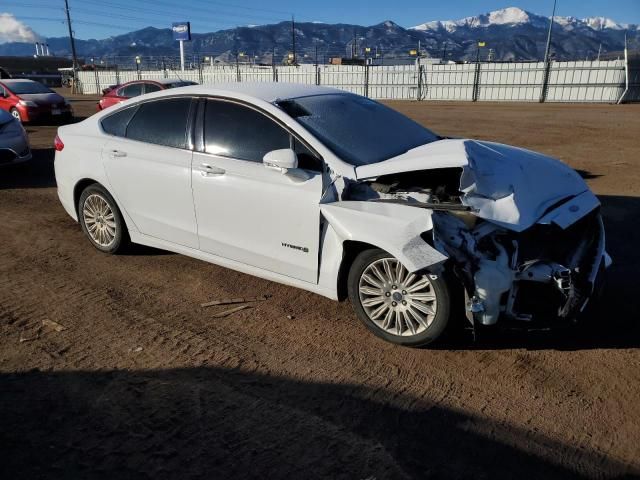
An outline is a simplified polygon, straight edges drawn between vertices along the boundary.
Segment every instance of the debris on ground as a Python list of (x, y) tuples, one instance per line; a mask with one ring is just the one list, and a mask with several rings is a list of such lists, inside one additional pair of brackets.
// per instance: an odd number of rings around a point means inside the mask
[(251, 305), (241, 305), (224, 311), (213, 315), (213, 318), (220, 318), (225, 317), (242, 310), (246, 309), (251, 308)]
[(42, 327), (38, 326), (36, 330), (35, 336), (27, 337), (25, 335), (25, 330), (21, 331), (19, 341), (19, 343), (22, 343), (31, 341), (39, 339)]
[(293, 315), (287, 315), (286, 318), (290, 320), (295, 319), (295, 316)]
[(216, 300), (204, 303), (201, 304), (201, 307), (217, 306), (222, 305), (227, 305), (241, 303), (247, 303), (263, 301), (268, 300), (272, 295), (260, 295), (262, 296), (250, 297), (245, 297)]
[(48, 319), (44, 319), (43, 321), (42, 319), (42, 324), (44, 327), (48, 327), (58, 332), (62, 332), (67, 328), (62, 325), (54, 321)]

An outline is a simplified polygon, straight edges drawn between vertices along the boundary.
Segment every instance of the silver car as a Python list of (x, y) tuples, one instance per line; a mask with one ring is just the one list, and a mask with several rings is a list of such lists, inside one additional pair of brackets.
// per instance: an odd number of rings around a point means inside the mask
[(23, 162), (31, 159), (32, 157), (27, 134), (20, 121), (13, 117), (9, 112), (0, 109), (0, 165), (13, 164)]

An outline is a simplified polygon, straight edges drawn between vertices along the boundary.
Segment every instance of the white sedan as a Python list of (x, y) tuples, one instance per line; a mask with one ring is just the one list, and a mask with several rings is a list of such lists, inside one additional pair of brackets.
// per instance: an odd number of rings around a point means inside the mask
[(239, 83), (174, 89), (137, 97), (73, 125), (58, 128), (55, 168), (59, 197), (68, 214), (78, 221), (90, 242), (102, 252), (117, 253), (130, 241), (175, 252), (337, 299), (349, 298), (359, 318), (374, 334), (397, 344), (420, 346), (435, 341), (456, 318), (467, 318), (473, 329), (498, 324), (531, 328), (568, 323), (578, 318), (598, 288), (600, 274), (610, 262), (604, 246), (604, 231), (597, 199), (574, 170), (554, 159), (527, 150), (489, 142), (443, 138), (384, 105), (363, 97), (330, 88), (282, 83)]

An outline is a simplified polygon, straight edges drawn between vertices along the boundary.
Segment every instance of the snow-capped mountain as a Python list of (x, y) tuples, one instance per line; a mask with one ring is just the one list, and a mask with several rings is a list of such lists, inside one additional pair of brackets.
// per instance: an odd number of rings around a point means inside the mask
[[(476, 59), (479, 40), (485, 42), (486, 48), (482, 50), (481, 57), (486, 58), (491, 50), (493, 60), (539, 60), (543, 58), (550, 18), (514, 7), (499, 10), (457, 20), (427, 22), (412, 28), (404, 28), (390, 20), (369, 26), (312, 22), (296, 22), (296, 43), (299, 62), (313, 62), (317, 48), (320, 61), (336, 56), (350, 56), (354, 53), (361, 58), (366, 55), (381, 57), (406, 56), (420, 44), (422, 53), (432, 57), (459, 60)], [(559, 60), (593, 59), (600, 53), (620, 52), (624, 47), (624, 39), (626, 34), (630, 49), (640, 49), (640, 30), (638, 26), (619, 23), (604, 17), (580, 18), (559, 16), (555, 18), (551, 52)], [(207, 33), (192, 33), (193, 41), (185, 45), (188, 54), (221, 55), (232, 59), (237, 52), (249, 52), (259, 58), (267, 57), (276, 49), (279, 62), (291, 48), (291, 22), (282, 22), (277, 24), (247, 26)], [(176, 56), (178, 48), (170, 29), (147, 28), (97, 41), (77, 39), (76, 44), (78, 55), (95, 58), (114, 56)], [(24, 42), (0, 43), (0, 55), (32, 55), (34, 45)], [(69, 43), (66, 37), (46, 39), (55, 55), (69, 55)]]
[[(459, 20), (431, 21), (413, 27), (410, 29), (421, 31), (432, 31), (445, 30), (449, 32), (453, 32), (460, 28), (484, 28), (496, 26), (517, 26), (528, 25), (538, 28), (548, 27), (550, 18), (526, 11), (517, 7), (509, 7), (476, 16), (467, 17)], [(639, 26), (618, 23), (607, 17), (592, 17), (581, 19), (570, 17), (556, 16), (555, 21), (559, 25), (573, 28), (582, 27), (587, 27), (597, 31), (608, 29), (615, 30), (637, 30)]]

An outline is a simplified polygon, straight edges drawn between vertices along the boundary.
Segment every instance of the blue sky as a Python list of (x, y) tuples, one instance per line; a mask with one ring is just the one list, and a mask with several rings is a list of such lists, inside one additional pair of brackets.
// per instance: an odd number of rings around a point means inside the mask
[[(198, 0), (68, 0), (72, 10), (72, 18), (75, 22), (74, 29), (78, 38), (102, 38), (123, 33), (146, 26), (167, 27), (173, 21), (190, 20), (194, 32), (207, 32), (240, 25), (270, 23), (289, 19), (292, 12), (300, 21), (342, 22), (369, 25), (390, 19), (406, 27), (432, 20), (456, 19), (510, 6), (516, 6), (539, 14), (550, 15), (553, 0), (415, 0), (400, 2), (389, 0), (350, 0), (271, 0), (267, 3), (263, 0), (222, 0), (218, 1)], [(66, 28), (63, 22), (62, 0), (0, 0), (0, 13), (11, 13), (42, 36), (66, 36)], [(624, 23), (640, 23), (640, 0), (558, 0), (558, 15), (583, 17), (590, 16), (605, 16)]]

